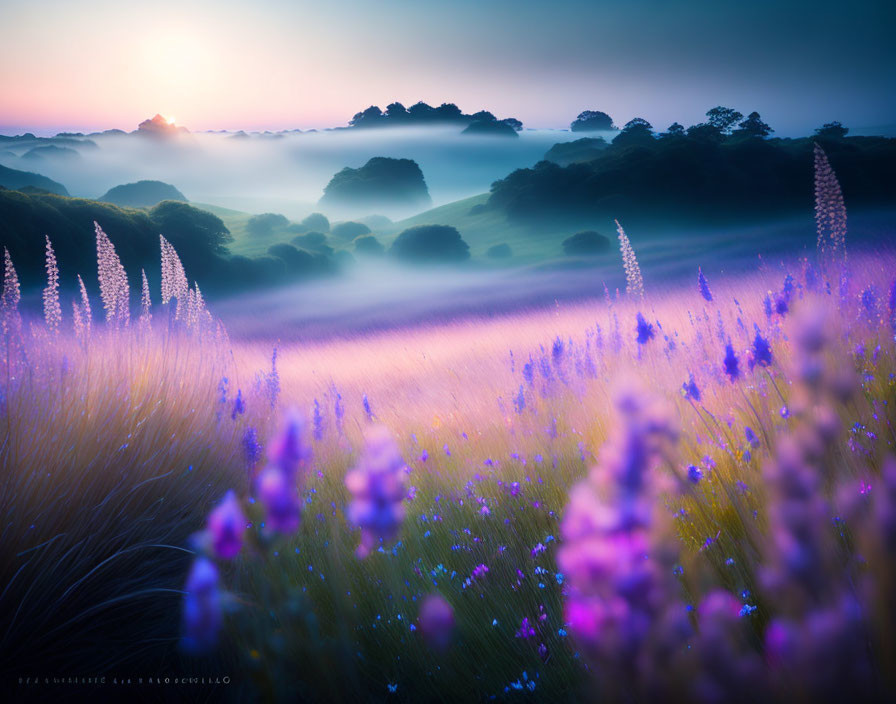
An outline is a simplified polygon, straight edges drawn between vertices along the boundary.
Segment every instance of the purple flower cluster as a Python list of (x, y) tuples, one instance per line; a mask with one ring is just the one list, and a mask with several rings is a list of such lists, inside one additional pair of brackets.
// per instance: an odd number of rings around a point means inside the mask
[[(664, 569), (661, 546), (653, 542), (651, 533), (655, 503), (649, 475), (660, 459), (668, 454), (678, 435), (668, 413), (640, 393), (626, 389), (617, 396), (616, 405), (622, 421), (620, 430), (602, 450), (600, 464), (593, 468), (589, 477), (572, 489), (562, 524), (564, 543), (558, 554), (558, 565), (567, 578), (568, 596), (565, 606), (565, 617), (571, 631), (608, 691), (619, 693), (640, 690), (644, 682), (638, 681), (645, 672), (635, 673), (631, 664), (644, 658), (642, 651), (658, 647), (667, 636), (666, 623), (672, 605), (668, 598), (663, 575), (672, 573)], [(686, 629), (686, 619), (671, 630)]]
[(352, 496), (348, 511), (349, 520), (361, 529), (361, 542), (356, 553), (363, 558), (381, 541), (390, 541), (396, 536), (404, 519), (405, 509), (403, 505), (407, 468), (389, 431), (384, 426), (372, 426), (365, 435), (365, 448), (359, 464), (346, 475), (345, 483)]

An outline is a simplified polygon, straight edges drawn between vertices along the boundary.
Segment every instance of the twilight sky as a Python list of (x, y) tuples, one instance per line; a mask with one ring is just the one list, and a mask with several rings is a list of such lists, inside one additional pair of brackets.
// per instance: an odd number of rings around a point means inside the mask
[(516, 116), (529, 127), (565, 127), (583, 109), (604, 109), (619, 124), (642, 115), (660, 129), (677, 120), (687, 125), (699, 122), (707, 109), (720, 103), (747, 112), (756, 109), (781, 135), (798, 134), (835, 118), (852, 127), (896, 124), (896, 4), (891, 0), (774, 0), (678, 2), (674, 0), (554, 0), (547, 2), (496, 0), (251, 0), (153, 0), (139, 3), (99, 0), (0, 0), (0, 131), (133, 128), (143, 119), (159, 112), (192, 129), (270, 129), (338, 126), (369, 104), (451, 101), (469, 113), (485, 107), (501, 117)]

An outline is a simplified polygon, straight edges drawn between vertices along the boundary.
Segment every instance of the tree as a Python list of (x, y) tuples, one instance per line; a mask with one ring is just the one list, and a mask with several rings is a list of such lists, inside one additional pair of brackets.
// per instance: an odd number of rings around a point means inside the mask
[(470, 115), (471, 121), (480, 121), (493, 122), (498, 121), (494, 114), (486, 110), (482, 110)]
[(674, 122), (668, 127), (666, 132), (661, 135), (663, 137), (683, 137), (685, 134), (685, 128), (679, 122)]
[(653, 141), (654, 137), (652, 126), (649, 122), (642, 118), (636, 117), (625, 124), (622, 131), (613, 140), (613, 145), (620, 146), (627, 146), (643, 144), (648, 144)]
[(298, 225), (305, 231), (311, 231), (328, 232), (330, 229), (330, 223), (326, 216), (320, 213), (312, 213), (305, 217)]
[(276, 228), (286, 227), (289, 223), (288, 219), (284, 215), (275, 213), (265, 213), (251, 216), (246, 224), (246, 231), (250, 234), (256, 236), (267, 236)]
[(570, 126), (570, 130), (574, 132), (602, 131), (615, 130), (612, 119), (606, 112), (587, 110), (580, 113)]
[(408, 111), (402, 103), (398, 102), (393, 102), (388, 105), (384, 114), (389, 121), (397, 123), (408, 120)]
[(190, 257), (190, 253), (194, 253), (197, 257), (206, 256), (210, 253), (218, 255), (227, 255), (226, 245), (233, 240), (231, 233), (219, 217), (209, 212), (201, 210), (183, 202), (170, 200), (159, 203), (148, 212), (152, 221), (178, 251), (185, 263)]
[(717, 129), (723, 134), (730, 134), (731, 129), (739, 122), (743, 119), (743, 115), (734, 109), (720, 106), (708, 110), (706, 114), (708, 123)]
[(739, 123), (738, 128), (733, 134), (744, 137), (753, 137), (764, 138), (774, 131), (769, 125), (762, 121), (759, 113), (753, 110), (746, 119)]
[(599, 254), (610, 250), (610, 242), (607, 237), (593, 230), (588, 230), (579, 232), (563, 241), (562, 245), (564, 252), (567, 256), (571, 256), (582, 255), (586, 256)]
[(719, 128), (709, 123), (699, 123), (688, 128), (686, 133), (688, 137), (697, 141), (708, 142), (723, 142), (724, 136)]
[(433, 107), (422, 101), (419, 102), (411, 106), (408, 110), (409, 117), (416, 121), (424, 121), (431, 120), (434, 115), (435, 111)]
[(463, 114), (456, 104), (452, 103), (443, 103), (434, 110), (439, 121), (450, 121), (452, 122), (461, 120), (463, 118)]
[(841, 139), (845, 137), (849, 131), (849, 129), (845, 127), (838, 121), (834, 121), (829, 123), (825, 123), (821, 128), (817, 128), (815, 132), (818, 137), (832, 139)]
[(410, 261), (433, 263), (466, 261), (470, 257), (468, 244), (464, 242), (459, 233), (454, 227), (442, 225), (419, 225), (405, 230), (396, 238), (390, 249), (390, 253), (398, 258)]
[(381, 125), (384, 118), (381, 109), (377, 106), (371, 106), (363, 111), (354, 115), (349, 124), (354, 127), (371, 127)]
[(385, 254), (385, 249), (381, 243), (372, 235), (364, 235), (354, 239), (354, 249), (357, 254), (367, 256), (379, 256)]
[(519, 120), (515, 118), (506, 118), (500, 121), (512, 128), (517, 132), (522, 131), (523, 127), (523, 123)]

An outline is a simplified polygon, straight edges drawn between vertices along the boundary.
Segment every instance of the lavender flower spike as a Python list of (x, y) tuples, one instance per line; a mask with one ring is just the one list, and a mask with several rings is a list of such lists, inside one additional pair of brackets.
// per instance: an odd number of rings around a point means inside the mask
[(698, 289), (702, 297), (707, 301), (713, 301), (713, 296), (709, 287), (708, 282), (702, 270), (702, 268), (698, 267), (698, 275), (697, 279), (698, 283)]
[(209, 514), (207, 527), (212, 539), (212, 544), (215, 555), (221, 559), (232, 559), (240, 552), (242, 545), (242, 538), (247, 526), (247, 519), (234, 492), (229, 490), (219, 505)]
[(725, 356), (723, 360), (723, 368), (724, 372), (729, 378), (732, 383), (738, 379), (740, 374), (739, 367), (739, 361), (734, 351), (732, 344), (730, 342), (726, 345), (725, 352)]
[(424, 599), (419, 612), (420, 631), (423, 637), (432, 649), (439, 651), (445, 651), (450, 646), (455, 628), (455, 620), (454, 611), (450, 604), (440, 594), (431, 594)]
[(644, 291), (643, 280), (640, 269), (635, 254), (628, 237), (617, 219), (615, 223), (617, 227), (619, 243), (627, 282), (626, 291), (627, 295), (640, 299), (644, 299)]
[(46, 236), (46, 255), (47, 285), (43, 292), (43, 301), (45, 320), (48, 329), (52, 332), (57, 332), (62, 319), (61, 307), (59, 301), (59, 290), (58, 267), (54, 251), (48, 236)]
[(216, 643), (222, 620), (218, 570), (210, 560), (200, 556), (193, 564), (186, 583), (182, 615), (183, 631), (181, 646), (184, 651), (193, 654), (201, 654), (212, 650)]
[(365, 435), (365, 449), (359, 464), (345, 476), (345, 484), (353, 497), (348, 509), (349, 520), (361, 529), (361, 542), (357, 552), (359, 557), (365, 557), (379, 540), (390, 541), (397, 535), (404, 518), (403, 500), (405, 495), (406, 466), (388, 429), (382, 426), (372, 426)]

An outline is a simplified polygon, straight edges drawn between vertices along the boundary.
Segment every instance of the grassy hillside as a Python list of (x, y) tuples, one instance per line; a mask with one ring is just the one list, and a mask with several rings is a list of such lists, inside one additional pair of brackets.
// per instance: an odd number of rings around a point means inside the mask
[[(474, 259), (484, 257), (490, 247), (503, 243), (509, 244), (514, 256), (507, 262), (518, 264), (522, 261), (538, 261), (563, 256), (561, 242), (576, 232), (576, 229), (558, 225), (544, 225), (536, 227), (521, 223), (510, 222), (502, 211), (494, 209), (486, 210), (476, 207), (486, 204), (489, 194), (482, 194), (432, 209), (397, 223), (387, 232), (382, 233), (382, 243), (388, 245), (403, 230), (409, 227), (426, 224), (450, 225), (458, 229), (463, 239), (469, 244), (471, 255)], [(601, 226), (605, 231), (608, 225), (602, 221)]]

